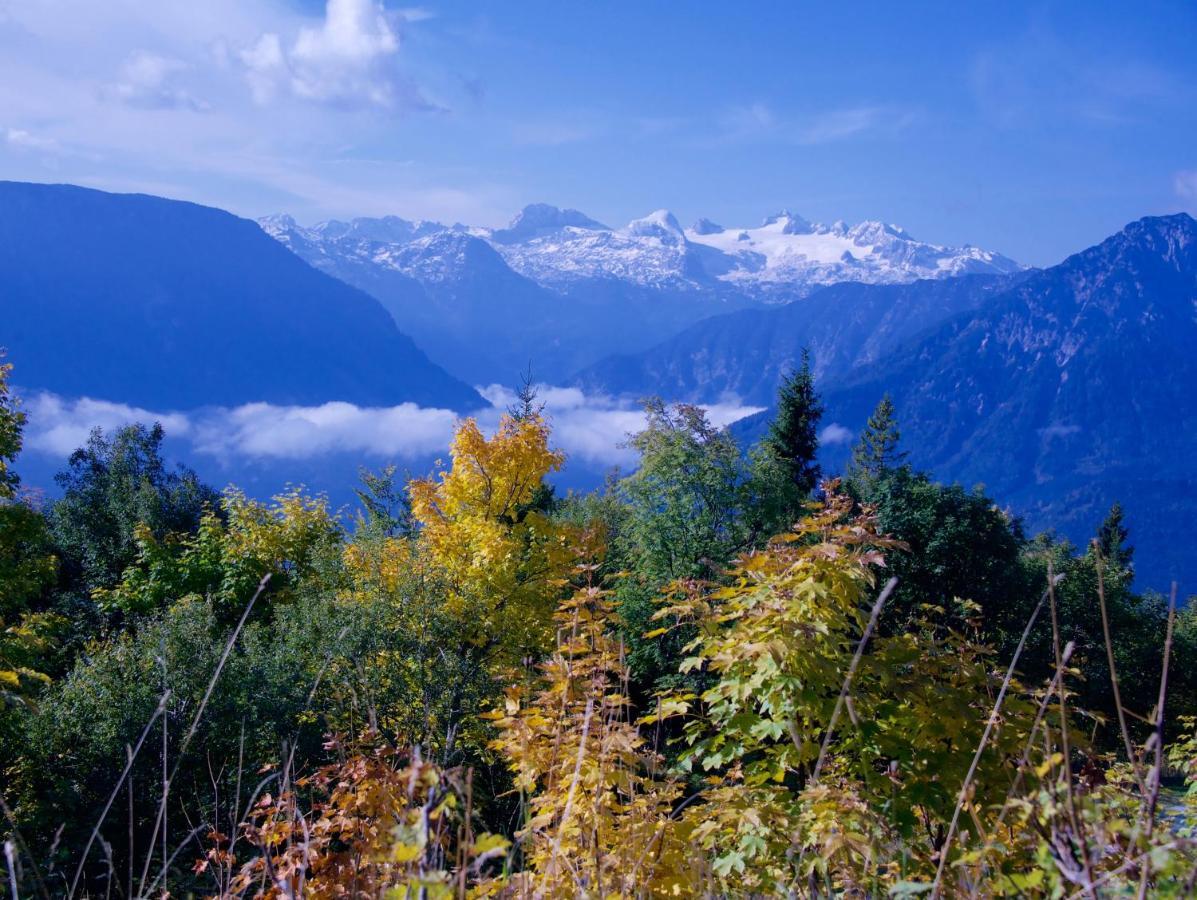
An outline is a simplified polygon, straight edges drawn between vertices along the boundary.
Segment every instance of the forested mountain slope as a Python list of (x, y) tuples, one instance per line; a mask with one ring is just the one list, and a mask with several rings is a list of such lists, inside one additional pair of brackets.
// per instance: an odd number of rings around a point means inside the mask
[(216, 209), (143, 195), (118, 195), (72, 186), (0, 182), (0, 343), (20, 358), (20, 384), (72, 396), (100, 397), (159, 410), (262, 401), (284, 404), (315, 404), (338, 399), (371, 406), (408, 402), (466, 410), (483, 403), (475, 391), (430, 362), (375, 299), (316, 270), (264, 234), (255, 223)]
[[(825, 382), (827, 420), (858, 432), (883, 393), (891, 394), (911, 461), (945, 479), (986, 485), (991, 494), (1027, 516), (1033, 527), (1055, 527), (1079, 537), (1087, 535), (1114, 499), (1123, 502), (1142, 546), (1140, 571), (1159, 583), (1179, 574), (1197, 578), (1197, 553), (1188, 531), (1197, 518), (1197, 493), (1192, 458), (1197, 432), (1197, 221), (1185, 214), (1140, 219), (1103, 242), (1026, 278), (1023, 282), (846, 377)], [(746, 436), (758, 431), (767, 413), (739, 427)]]
[(576, 382), (582, 386), (621, 395), (655, 395), (694, 402), (714, 402), (730, 394), (754, 404), (771, 404), (783, 375), (797, 368), (803, 348), (811, 350), (816, 378), (823, 381), (844, 376), (855, 367), (875, 361), (925, 329), (979, 305), (1025, 276), (1021, 274), (1004, 276), (982, 275), (890, 285), (843, 283), (824, 288), (805, 298), (781, 306), (744, 310), (705, 319), (643, 353), (612, 355), (577, 373)]

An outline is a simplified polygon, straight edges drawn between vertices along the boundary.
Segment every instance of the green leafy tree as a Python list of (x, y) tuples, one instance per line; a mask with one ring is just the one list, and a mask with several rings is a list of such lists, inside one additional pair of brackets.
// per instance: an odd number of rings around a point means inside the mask
[[(20, 481), (12, 465), (22, 446), (22, 434), (26, 419), (9, 387), (11, 364), (0, 364), (0, 710), (11, 705), (23, 704), (49, 681), (47, 657), (60, 622), (56, 617), (38, 608), (55, 577), (56, 563), (41, 514), (16, 494)], [(0, 722), (0, 733), (8, 733), (9, 721)]]
[(819, 482), (820, 468), (817, 461), (818, 441), (818, 428), (824, 412), (821, 400), (815, 388), (809, 352), (804, 349), (799, 370), (786, 376), (779, 390), (777, 411), (763, 445), (783, 467), (799, 495), (804, 498), (813, 492)]
[[(0, 501), (13, 498), (20, 481), (11, 465), (22, 448), (22, 432), (26, 418), (17, 401), (12, 395), (9, 385), (9, 379), (12, 368), (12, 364), (0, 362)], [(4, 360), (4, 353), (0, 349), (0, 361)]]
[(186, 597), (210, 597), (225, 621), (234, 621), (264, 575), (270, 574), (271, 580), (262, 605), (287, 602), (294, 594), (294, 588), (307, 578), (317, 585), (336, 581), (342, 535), (338, 521), (328, 512), (324, 497), (309, 497), (296, 488), (277, 497), (269, 504), (253, 501), (236, 489), (229, 488), (220, 500), (220, 516), (213, 509), (205, 512), (194, 534), (169, 532), (159, 540), (146, 524), (135, 527), (137, 557), (113, 588), (97, 588), (92, 595), (103, 610), (132, 616), (147, 615)]
[(925, 475), (901, 466), (867, 482), (861, 498), (875, 507), (880, 531), (902, 542), (907, 549), (889, 554), (887, 564), (900, 581), (883, 620), (883, 628), (899, 630), (919, 615), (920, 604), (933, 603), (951, 612), (958, 598), (978, 603), (990, 639), (996, 631), (1017, 636), (1024, 623), (1024, 598), (1032, 592), (1036, 598), (1043, 587), (1029, 587), (1019, 559), (1026, 542), (1020, 522), (997, 507), (980, 489), (969, 491), (958, 485), (940, 485)]
[(738, 445), (727, 431), (711, 425), (700, 407), (683, 404), (671, 407), (656, 399), (646, 402), (647, 426), (629, 442), (640, 455), (639, 470), (623, 481), (620, 488), (630, 508), (629, 534), (639, 570), (663, 581), (710, 575), (720, 570), (743, 544), (746, 536), (739, 500), (747, 473)]
[(631, 438), (630, 444), (641, 456), (638, 470), (617, 484), (614, 494), (620, 502), (608, 521), (611, 538), (611, 567), (631, 573), (617, 583), (617, 603), (624, 625), (633, 675), (647, 690), (661, 678), (674, 678), (682, 641), (678, 635), (662, 641), (646, 641), (643, 636), (650, 629), (656, 594), (664, 584), (681, 579), (717, 578), (733, 558), (756, 541), (754, 515), (750, 502), (756, 490), (751, 469), (732, 435), (710, 423), (701, 407), (686, 405), (669, 406), (656, 398), (646, 402), (646, 428)]
[(22, 446), (22, 434), (26, 419), (9, 387), (11, 364), (0, 364), (0, 620), (19, 615), (47, 591), (55, 576), (56, 564), (43, 516), (27, 502), (18, 497), (19, 477), (11, 466)]
[[(1075, 705), (1101, 717), (1096, 733), (1098, 743), (1110, 749), (1122, 747), (1102, 619), (1098, 572), (1101, 567), (1100, 583), (1122, 702), (1131, 732), (1145, 740), (1149, 730), (1145, 724), (1158, 700), (1168, 616), (1168, 599), (1158, 594), (1134, 592), (1131, 574), (1099, 557), (1092, 545), (1082, 552), (1069, 543), (1045, 533), (1028, 544), (1022, 562), (1028, 586), (1046, 586), (1049, 571), (1062, 578), (1054, 590), (1061, 641), (1076, 643), (1073, 664), (1081, 674), (1072, 686), (1076, 694)], [(1197, 711), (1196, 647), (1184, 632), (1193, 619), (1181, 611), (1172, 650), (1166, 707), (1170, 724)], [(1030, 677), (1048, 678), (1055, 667), (1051, 619), (1044, 619), (1030, 637), (1020, 666)], [(1010, 654), (1017, 639), (1014, 627), (1019, 618), (1025, 619), (1039, 592), (1028, 589), (1019, 602), (1011, 603), (1002, 628), (991, 627), (990, 639), (1004, 656)]]
[(110, 588), (139, 554), (137, 531), (141, 525), (158, 541), (173, 533), (195, 533), (206, 510), (216, 509), (220, 496), (187, 467), (169, 468), (162, 456), (163, 428), (157, 423), (151, 429), (139, 424), (123, 427), (109, 436), (97, 429), (93, 431), (86, 446), (72, 453), (67, 469), (55, 477), (64, 494), (48, 511), (52, 529), (70, 583), (88, 593), (98, 588)]
[(853, 480), (863, 480), (876, 479), (886, 472), (901, 465), (907, 456), (905, 452), (899, 450), (900, 434), (891, 397), (886, 393), (870, 416), (857, 444), (853, 449), (850, 470)]

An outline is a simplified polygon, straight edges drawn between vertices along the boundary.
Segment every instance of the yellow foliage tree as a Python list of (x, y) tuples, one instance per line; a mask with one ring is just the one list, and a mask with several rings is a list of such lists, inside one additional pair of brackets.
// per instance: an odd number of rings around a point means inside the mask
[(412, 481), (410, 489), (413, 516), (419, 526), (418, 551), (442, 575), (447, 589), (447, 611), (456, 621), (463, 639), (474, 647), (492, 670), (513, 667), (529, 656), (538, 657), (548, 649), (552, 633), (551, 616), (574, 560), (577, 531), (554, 521), (536, 503), (543, 493), (545, 476), (561, 467), (564, 455), (548, 447), (549, 427), (538, 415), (520, 419), (504, 416), (494, 437), (487, 439), (472, 418), (460, 425), (451, 447), (452, 467), (435, 478)]
[(690, 864), (681, 827), (671, 814), (681, 797), (682, 784), (665, 773), (664, 759), (650, 749), (632, 721), (626, 689), (628, 673), (621, 643), (613, 636), (616, 621), (609, 593), (592, 582), (597, 566), (588, 562), (577, 569), (588, 581), (555, 614), (559, 648), (544, 666), (542, 688), (529, 699), (518, 685), (508, 689), (504, 709), (491, 714), (501, 734), (492, 744), (507, 760), (528, 809), (524, 827), (517, 833), (525, 869), (512, 878), (507, 895), (535, 897), (612, 897), (695, 896), (700, 869)]

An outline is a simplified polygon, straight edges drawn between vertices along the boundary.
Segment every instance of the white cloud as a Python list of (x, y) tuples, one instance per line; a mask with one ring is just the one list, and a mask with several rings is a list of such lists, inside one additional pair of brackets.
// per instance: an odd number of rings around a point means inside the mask
[[(215, 457), (266, 460), (310, 460), (337, 454), (360, 454), (363, 458), (419, 460), (445, 453), (460, 418), (451, 411), (406, 404), (382, 408), (361, 407), (345, 402), (332, 402), (312, 407), (287, 406), (253, 403), (230, 409), (208, 408), (185, 413), (166, 413), (86, 398), (71, 401), (46, 392), (29, 397), (26, 445), (30, 450), (62, 457), (84, 444), (92, 428), (111, 430), (127, 424), (161, 422), (169, 437), (186, 441), (193, 452)], [(540, 385), (538, 396), (552, 425), (553, 443), (573, 459), (589, 465), (634, 467), (636, 454), (626, 446), (628, 436), (644, 428), (645, 416), (638, 406), (602, 395), (586, 395), (577, 388)], [(494, 384), (481, 390), (491, 406), (475, 413), (481, 428), (492, 433), (502, 413), (516, 400), (513, 391)], [(730, 400), (707, 406), (708, 418), (719, 427), (761, 410)]]
[(230, 453), (255, 458), (307, 459), (335, 453), (350, 452), (374, 456), (422, 457), (440, 452), (449, 444), (457, 417), (452, 411), (421, 407), (408, 403), (386, 408), (365, 408), (344, 402), (331, 402), (315, 407), (281, 407), (263, 403), (256, 403), (208, 414), (197, 423), (194, 445), (198, 452), (220, 456)]
[[(309, 219), (400, 213), (409, 217), (491, 224), (504, 222), (519, 196), (480, 170), (465, 171), (438, 155), (413, 165), (416, 154), (401, 138), (394, 118), (444, 106), (426, 99), (434, 89), (451, 98), (460, 90), (457, 72), (449, 70), (453, 47), (437, 56), (446, 41), (461, 41), (419, 10), (384, 11), (376, 0), (340, 0), (316, 10), (274, 0), (206, 0), (202, 3), (97, 3), (92, 0), (38, 0), (8, 4), (0, 0), (10, 19), (0, 27), (0, 168), (9, 179), (41, 181), (52, 164), (54, 180), (119, 191), (141, 190), (217, 206), (251, 217), (283, 209)], [(423, 42), (418, 63), (408, 61), (407, 36)]]
[(830, 446), (850, 443), (854, 440), (855, 434), (852, 430), (838, 423), (833, 422), (824, 427), (819, 434), (819, 439), (820, 443)]
[[(286, 91), (303, 100), (336, 105), (367, 105), (390, 108), (402, 105), (429, 106), (400, 75), (395, 65), (400, 46), (398, 26), (402, 13), (389, 13), (375, 0), (328, 0), (324, 20), (317, 26), (301, 26), (289, 50), (284, 50), (284, 42), (276, 32), (267, 32), (240, 54), (255, 98), (259, 103), (269, 102), (280, 92)], [(409, 10), (410, 21), (427, 18)]]
[(191, 424), (187, 416), (177, 413), (158, 413), (122, 404), (87, 398), (69, 401), (49, 393), (40, 393), (25, 402), (28, 424), (25, 434), (25, 445), (30, 449), (58, 456), (65, 456), (84, 445), (92, 429), (99, 428), (108, 431), (133, 423), (160, 422), (169, 435), (181, 437), (191, 435)]
[[(643, 429), (645, 425), (645, 415), (639, 405), (605, 395), (587, 395), (577, 388), (537, 385), (538, 401), (545, 404), (545, 414), (552, 425), (554, 442), (569, 456), (592, 464), (630, 467), (636, 464), (636, 452), (626, 446), (629, 436)], [(762, 411), (763, 407), (743, 406), (734, 397), (720, 403), (704, 405), (709, 420), (716, 426), (723, 427), (749, 415)], [(516, 399), (512, 391), (500, 384), (478, 388), (496, 411), (508, 408)]]
[(272, 33), (262, 34), (255, 44), (241, 53), (241, 59), (247, 68), (247, 79), (256, 103), (265, 104), (273, 99), (286, 75), (286, 63), (279, 35)]

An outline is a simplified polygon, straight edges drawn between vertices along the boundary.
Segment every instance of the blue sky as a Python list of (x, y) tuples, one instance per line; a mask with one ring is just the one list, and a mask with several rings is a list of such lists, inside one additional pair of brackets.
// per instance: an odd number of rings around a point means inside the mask
[(749, 225), (783, 206), (818, 221), (884, 219), (932, 242), (983, 245), (1032, 264), (1050, 264), (1142, 215), (1197, 209), (1197, 5), (1191, 2), (995, 4), (919, 3), (798, 4), (463, 2), (407, 7), (370, 0), (209, 0), (192, 4), (176, 0), (0, 0), (0, 177), (152, 192), (221, 206), (249, 216), (288, 210), (301, 220), (385, 213), (498, 225), (528, 201), (573, 206), (613, 226), (665, 206), (686, 223), (702, 215), (729, 225)]

